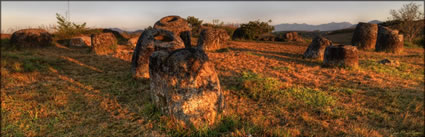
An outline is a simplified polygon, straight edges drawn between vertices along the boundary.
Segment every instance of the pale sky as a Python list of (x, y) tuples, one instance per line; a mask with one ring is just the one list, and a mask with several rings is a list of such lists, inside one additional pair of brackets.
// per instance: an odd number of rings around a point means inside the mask
[[(390, 9), (399, 9), (404, 4), (411, 3), (408, 1), (376, 1), (372, 2), (358, 1), (303, 1), (299, 2), (291, 1), (234, 1), (230, 2), (222, 1), (161, 1), (157, 2), (151, 1), (93, 1), (89, 2), (81, 1), (70, 1), (70, 17), (71, 21), (79, 23), (86, 22), (88, 27), (105, 27), (103, 28), (115, 27), (130, 31), (145, 28), (152, 25), (161, 18), (168, 15), (178, 15), (185, 18), (188, 16), (194, 16), (201, 19), (205, 22), (210, 22), (214, 19), (218, 19), (226, 23), (245, 23), (249, 21), (258, 19), (262, 21), (272, 20), (272, 25), (284, 23), (304, 23), (316, 25), (333, 22), (349, 22), (354, 24), (360, 22), (366, 22), (372, 20), (386, 21), (389, 16)], [(64, 15), (67, 9), (67, 1), (30, 1), (26, 2), (12, 1), (1, 1), (1, 31), (4, 32), (14, 29), (52, 25), (56, 24), (56, 13)], [(422, 6), (420, 7), (423, 10), (424, 1), (415, 1)]]

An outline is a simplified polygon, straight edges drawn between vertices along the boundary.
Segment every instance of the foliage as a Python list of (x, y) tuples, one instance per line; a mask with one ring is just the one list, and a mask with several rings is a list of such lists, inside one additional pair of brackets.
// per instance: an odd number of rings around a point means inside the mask
[(420, 4), (410, 3), (408, 4), (403, 5), (403, 7), (397, 10), (392, 9), (390, 12), (391, 15), (390, 20), (393, 22), (391, 23), (395, 23), (399, 22), (396, 27), (404, 34), (406, 40), (410, 42), (424, 29), (424, 24), (423, 20), (424, 18), (423, 14), (420, 10)]
[(250, 21), (249, 23), (245, 24), (241, 24), (239, 29), (242, 31), (244, 36), (241, 37), (250, 40), (257, 40), (260, 36), (261, 35), (266, 33), (270, 33), (274, 30), (274, 26), (269, 25), (270, 22), (271, 24), (271, 20), (270, 20), (267, 22), (261, 22), (258, 20), (254, 21)]
[(56, 27), (57, 32), (56, 35), (61, 38), (67, 38), (78, 35), (83, 33), (87, 30), (86, 28), (86, 24), (85, 22), (81, 24), (77, 24), (68, 20), (67, 20), (61, 15), (57, 13), (56, 12), (56, 17), (58, 25), (57, 29)]
[(189, 25), (192, 29), (192, 35), (195, 34), (199, 34), (200, 32), (201, 25), (203, 21), (204, 20), (198, 20), (200, 19), (193, 16), (188, 16), (187, 19), (186, 19)]
[(417, 37), (413, 39), (413, 43), (419, 46), (424, 47), (425, 47), (425, 42), (424, 38), (425, 40), (424, 36), (425, 36), (423, 33), (422, 35)]

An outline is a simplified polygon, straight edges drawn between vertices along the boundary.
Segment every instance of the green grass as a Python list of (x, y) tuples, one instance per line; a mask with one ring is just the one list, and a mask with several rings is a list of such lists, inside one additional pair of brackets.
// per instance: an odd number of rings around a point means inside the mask
[[(245, 91), (244, 95), (254, 100), (261, 101), (284, 102), (289, 99), (290, 100), (294, 100), (299, 103), (301, 102), (306, 105), (316, 110), (320, 110), (323, 108), (335, 105), (336, 99), (325, 92), (317, 89), (313, 89), (304, 87), (298, 87), (296, 86), (287, 88), (283, 88), (283, 83), (276, 79), (271, 77), (267, 77), (251, 72), (243, 72), (241, 77), (239, 81), (240, 81), (240, 87), (239, 89)], [(344, 92), (348, 92), (349, 95), (353, 92), (345, 88)]]
[(223, 48), (216, 50), (217, 53), (221, 53), (228, 52), (231, 50), (228, 48)]
[(52, 66), (59, 67), (57, 66), (56, 66), (57, 60), (51, 59), (29, 52), (12, 53), (8, 52), (4, 52), (1, 56), (2, 60), (2, 66), (5, 67), (11, 67), (11, 70), (13, 70), (16, 72), (28, 72), (41, 71), (46, 70), (48, 66)]
[(337, 87), (331, 86), (327, 89), (332, 92), (337, 92), (349, 95), (351, 95), (355, 93), (355, 90), (349, 88), (339, 87)]
[(409, 48), (423, 48), (423, 46), (422, 45), (418, 45), (417, 42), (412, 42), (404, 41), (404, 47)]
[(287, 89), (284, 91), (282, 92), (286, 92), (291, 96), (296, 98), (294, 99), (300, 100), (305, 104), (312, 107), (313, 108), (321, 108), (335, 105), (336, 101), (336, 99), (325, 92), (320, 90), (317, 90), (309, 88), (293, 87), (295, 88), (291, 88)]
[(288, 66), (284, 66), (278, 67), (273, 66), (272, 68), (273, 70), (284, 71), (288, 71), (292, 70), (292, 68)]
[(411, 65), (407, 63), (403, 62), (399, 62), (399, 65), (395, 66), (386, 65), (378, 63), (378, 60), (360, 60), (359, 63), (360, 68), (366, 71), (370, 71), (369, 70), (374, 72), (388, 75), (397, 76), (406, 79), (421, 79), (424, 71), (420, 68), (417, 68), (411, 67)]
[(281, 83), (280, 81), (274, 78), (269, 77), (265, 77), (252, 72), (243, 72), (241, 77), (239, 81), (240, 81), (240, 85), (249, 97), (255, 100), (266, 99), (270, 99), (277, 94), (280, 89)]

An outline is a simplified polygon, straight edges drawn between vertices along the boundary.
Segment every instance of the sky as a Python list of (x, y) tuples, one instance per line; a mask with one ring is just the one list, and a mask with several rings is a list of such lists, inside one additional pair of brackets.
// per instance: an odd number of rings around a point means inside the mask
[[(177, 15), (185, 18), (188, 16), (194, 16), (204, 21), (204, 23), (211, 23), (213, 19), (218, 19), (226, 23), (244, 23), (254, 20), (267, 21), (271, 19), (273, 25), (284, 23), (304, 23), (316, 25), (334, 22), (349, 22), (353, 24), (375, 20), (386, 21), (390, 15), (389, 13), (391, 9), (399, 9), (404, 4), (411, 3), (408, 1), (324, 1), (301, 1), (299, 2), (293, 1), (195, 1), (125, 1), (69, 1), (70, 20), (77, 23), (81, 23), (86, 22), (88, 27), (112, 28), (115, 27), (130, 31), (141, 29), (151, 26), (162, 17), (170, 15)], [(1, 32), (6, 32), (24, 28), (54, 25), (56, 24), (56, 13), (65, 15), (68, 8), (68, 1), (29, 1), (25, 2), (13, 1), (1, 1)], [(415, 1), (421, 5), (422, 13), (424, 1)]]

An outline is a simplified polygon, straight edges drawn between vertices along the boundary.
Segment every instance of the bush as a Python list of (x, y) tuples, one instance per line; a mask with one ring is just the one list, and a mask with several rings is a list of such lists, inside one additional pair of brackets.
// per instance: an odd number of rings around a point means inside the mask
[(424, 38), (425, 40), (424, 35), (420, 36), (419, 36), (414, 39), (413, 38), (413, 43), (421, 47), (425, 47), (425, 42)]
[(198, 20), (200, 19), (193, 16), (188, 16), (187, 19), (186, 19), (189, 25), (192, 29), (191, 34), (192, 32), (192, 36), (198, 36), (198, 35), (200, 32), (201, 25), (203, 21), (204, 20)]
[(270, 19), (269, 22), (261, 22), (258, 20), (256, 21), (250, 21), (249, 23), (245, 24), (241, 24), (240, 28), (237, 29), (239, 30), (235, 30), (235, 34), (233, 35), (232, 39), (240, 39), (253, 40), (257, 40), (262, 34), (271, 33), (274, 29), (274, 27), (268, 24), (272, 22), (271, 21)]
[(70, 38), (74, 36), (80, 35), (86, 33), (87, 33), (86, 25), (85, 21), (83, 24), (77, 24), (73, 22), (67, 20), (61, 15), (57, 13), (56, 14), (56, 15), (58, 26), (56, 29), (57, 31), (55, 35), (57, 38), (62, 39)]

